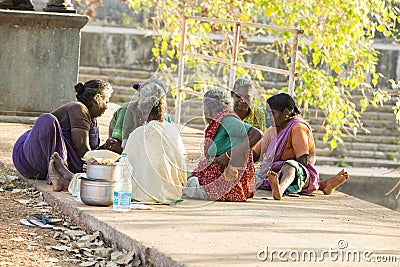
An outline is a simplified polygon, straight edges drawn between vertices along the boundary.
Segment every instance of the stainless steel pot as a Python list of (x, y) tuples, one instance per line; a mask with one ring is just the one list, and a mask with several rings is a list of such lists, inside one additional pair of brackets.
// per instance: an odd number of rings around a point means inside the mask
[(101, 179), (109, 181), (115, 181), (115, 177), (117, 169), (117, 165), (113, 164), (114, 165), (109, 165), (91, 164), (87, 164), (87, 177), (97, 179)]
[(113, 204), (114, 181), (100, 180), (92, 179), (88, 178), (80, 177), (81, 181), (80, 193), (80, 197), (83, 203), (93, 206), (109, 206)]

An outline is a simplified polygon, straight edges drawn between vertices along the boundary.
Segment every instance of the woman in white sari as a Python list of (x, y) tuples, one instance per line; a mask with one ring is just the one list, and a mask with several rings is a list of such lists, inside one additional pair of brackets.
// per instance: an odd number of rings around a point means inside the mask
[(146, 123), (135, 129), (129, 136), (124, 151), (127, 152), (131, 170), (133, 186), (132, 198), (137, 201), (146, 202), (155, 202), (170, 203), (181, 199), (182, 190), (186, 183), (187, 178), (185, 162), (185, 156), (186, 152), (178, 130), (175, 125), (164, 120), (166, 111), (166, 101), (165, 88), (162, 83), (153, 79), (143, 85), (139, 94), (138, 108), (143, 114), (143, 118)]

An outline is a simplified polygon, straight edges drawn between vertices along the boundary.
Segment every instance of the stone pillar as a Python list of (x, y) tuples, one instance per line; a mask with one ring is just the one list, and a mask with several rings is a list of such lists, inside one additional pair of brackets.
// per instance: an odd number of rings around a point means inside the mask
[(44, 112), (48, 112), (65, 103), (75, 99), (75, 92), (72, 86), (77, 83), (80, 49), (80, 31), (88, 21), (88, 17), (74, 14), (0, 10), (0, 111), (0, 115), (37, 115)]

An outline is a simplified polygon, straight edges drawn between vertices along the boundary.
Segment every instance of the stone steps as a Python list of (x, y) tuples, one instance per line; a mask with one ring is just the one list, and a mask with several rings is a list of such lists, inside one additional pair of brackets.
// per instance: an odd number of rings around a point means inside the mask
[(153, 73), (151, 72), (139, 70), (129, 70), (110, 68), (102, 68), (86, 66), (79, 66), (79, 73), (82, 74), (98, 76), (109, 77), (119, 77), (128, 78), (135, 81), (137, 79), (143, 81), (149, 78)]
[(398, 152), (393, 152), (387, 153), (379, 151), (360, 150), (340, 149), (332, 151), (328, 148), (323, 148), (316, 146), (316, 149), (317, 157), (323, 156), (330, 157), (334, 157), (338, 159), (352, 158), (369, 159), (375, 159), (393, 161), (391, 158), (394, 157), (399, 158), (399, 155), (400, 156)]
[(133, 84), (139, 81), (140, 82), (145, 80), (146, 79), (141, 80), (133, 78), (126, 77), (110, 76), (98, 75), (84, 74), (80, 74), (79, 76), (80, 80), (82, 80), (86, 81), (92, 79), (102, 79), (106, 80), (112, 84), (113, 86), (117, 86), (132, 87)]
[[(369, 143), (361, 142), (363, 143), (357, 142), (346, 142), (346, 149), (351, 150), (357, 150), (361, 151), (364, 150), (379, 151), (387, 153), (393, 153), (399, 151), (399, 145), (393, 144), (373, 143)], [(316, 139), (315, 142), (318, 147), (322, 149), (326, 149), (329, 148), (329, 143), (318, 139)]]
[[(391, 144), (395, 144), (399, 141), (399, 137), (395, 135), (388, 136), (382, 135), (383, 136), (377, 135), (376, 136), (374, 132), (370, 134), (357, 134), (356, 138), (350, 136), (342, 137), (344, 141), (353, 142), (358, 141), (356, 142), (367, 143), (378, 143)], [(318, 132), (314, 132), (314, 138), (318, 140), (323, 140), (324, 133)]]
[(370, 169), (375, 167), (391, 169), (398, 168), (399, 166), (399, 161), (370, 158), (356, 158), (348, 157), (343, 159), (334, 157), (323, 156), (317, 155), (317, 160), (316, 165), (320, 165), (337, 166), (346, 168), (347, 167), (365, 168)]
[[(364, 112), (362, 119), (363, 127), (369, 130), (373, 130), (374, 131), (380, 128), (386, 128), (384, 129), (399, 131), (400, 126), (395, 123), (395, 115), (392, 113), (379, 114), (379, 112)], [(316, 117), (305, 116), (306, 120), (310, 122), (312, 126), (316, 126), (314, 128), (315, 132), (320, 130), (324, 122), (325, 119), (322, 114)]]
[[(368, 110), (362, 113), (362, 121), (382, 121), (383, 123), (392, 122), (395, 120), (395, 116), (392, 110), (391, 111), (377, 110)], [(321, 122), (325, 119), (325, 115), (324, 111), (318, 109), (312, 108), (310, 108), (307, 112), (303, 113), (303, 117), (310, 121), (314, 121), (315, 120)]]

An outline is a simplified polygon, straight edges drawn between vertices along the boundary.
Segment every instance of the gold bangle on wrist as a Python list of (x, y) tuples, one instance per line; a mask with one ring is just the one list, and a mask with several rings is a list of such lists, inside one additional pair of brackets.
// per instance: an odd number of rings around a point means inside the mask
[(227, 153), (229, 152), (225, 152), (226, 157), (230, 160), (231, 160), (231, 156)]

